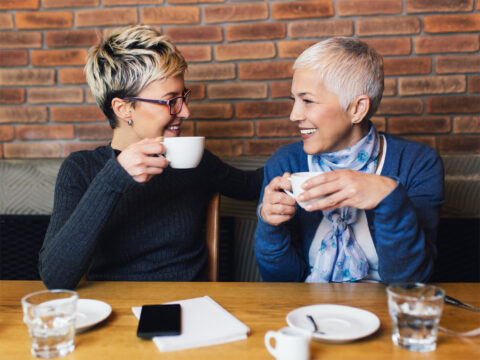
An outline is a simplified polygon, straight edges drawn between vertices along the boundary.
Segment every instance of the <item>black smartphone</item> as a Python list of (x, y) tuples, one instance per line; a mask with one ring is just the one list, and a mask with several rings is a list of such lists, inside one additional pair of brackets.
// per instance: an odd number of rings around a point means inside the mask
[(179, 335), (181, 332), (181, 308), (180, 304), (168, 304), (164, 305), (143, 305), (137, 330), (137, 336), (143, 338), (150, 338), (156, 336)]

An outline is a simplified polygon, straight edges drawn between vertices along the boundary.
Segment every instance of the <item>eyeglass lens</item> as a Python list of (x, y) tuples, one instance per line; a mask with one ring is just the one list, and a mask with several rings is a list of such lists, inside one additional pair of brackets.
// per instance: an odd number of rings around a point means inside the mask
[(175, 115), (179, 113), (183, 106), (183, 102), (188, 103), (188, 99), (191, 91), (187, 91), (183, 96), (177, 97), (170, 99), (169, 104), (169, 111), (171, 115)]

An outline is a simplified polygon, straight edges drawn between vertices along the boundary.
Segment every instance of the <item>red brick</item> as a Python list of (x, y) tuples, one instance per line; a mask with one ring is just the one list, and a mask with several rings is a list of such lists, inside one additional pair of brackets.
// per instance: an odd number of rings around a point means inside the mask
[(8, 89), (0, 89), (0, 103), (4, 104), (6, 103), (15, 104), (19, 104), (24, 102), (25, 100), (25, 89), (21, 88), (10, 88)]
[(449, 136), (447, 137), (442, 137), (438, 139), (438, 148), (441, 153), (480, 153), (480, 136)]
[(416, 142), (421, 143), (428, 146), (432, 148), (436, 148), (436, 138), (433, 136), (404, 136), (404, 138), (408, 139), (408, 140)]
[(33, 140), (56, 139), (74, 139), (74, 129), (73, 125), (20, 125), (16, 127), (16, 135), (17, 139), (26, 140)]
[(377, 50), (381, 54), (384, 56), (389, 55), (410, 55), (412, 50), (411, 39), (406, 37), (394, 38), (391, 37), (387, 38), (366, 38), (361, 40)]
[[(130, 8), (112, 8), (88, 10), (77, 10), (75, 14), (75, 23), (77, 27), (95, 27), (104, 26), (121, 25), (138, 24), (137, 9), (129, 7)], [(149, 8), (150, 12), (155, 9)]]
[(454, 133), (480, 133), (480, 116), (456, 116), (453, 120), (453, 129)]
[(47, 122), (47, 108), (44, 106), (0, 106), (0, 123), (16, 123), (23, 122), (27, 123), (36, 122)]
[(409, 77), (399, 78), (399, 95), (405, 96), (406, 95), (433, 94), (452, 93), (458, 93), (466, 91), (466, 80), (464, 75), (460, 75), (458, 76), (437, 76), (415, 77)]
[[(74, 8), (83, 7), (97, 7), (99, 4), (100, 0), (42, 0), (42, 6), (45, 8), (61, 8), (76, 7)], [(105, 4), (106, 1), (104, 0), (103, 3)], [(139, 1), (141, 0), (136, 0)]]
[(471, 11), (473, 7), (473, 0), (434, 0), (436, 1), (428, 0), (406, 0), (406, 9), (407, 13), (434, 12), (450, 12), (467, 11)]
[[(167, 1), (165, 0), (103, 0), (103, 4), (104, 6), (125, 5), (134, 5), (149, 4), (160, 5)], [(169, 3), (173, 3), (171, 0), (169, 1)]]
[(197, 134), (200, 136), (204, 136), (209, 138), (222, 137), (252, 137), (254, 134), (254, 127), (252, 121), (202, 121), (197, 123)]
[(221, 61), (235, 60), (242, 59), (265, 59), (274, 57), (276, 53), (275, 46), (272, 42), (253, 42), (249, 43), (235, 44), (215, 45), (215, 56), (216, 60)]
[(384, 81), (384, 89), (383, 96), (393, 96), (397, 94), (397, 84), (396, 79), (392, 78), (385, 78)]
[(13, 32), (0, 32), (0, 47), (5, 48), (38, 48), (42, 47), (42, 36), (41, 32), (19, 31), (15, 31)]
[(230, 156), (230, 157), (242, 155), (244, 146), (243, 141), (239, 140), (206, 140), (206, 148), (218, 156)]
[(91, 106), (56, 106), (50, 108), (51, 118), (52, 122), (97, 122), (104, 121), (107, 119), (103, 113), (99, 108)]
[(263, 83), (254, 82), (250, 82), (246, 83), (228, 83), (208, 84), (208, 99), (240, 99), (245, 98), (258, 99), (267, 97), (267, 84), (262, 82)]
[(418, 54), (443, 53), (448, 52), (473, 52), (479, 50), (479, 40), (478, 35), (454, 35), (450, 36), (434, 36), (436, 37), (429, 36), (419, 37), (414, 39), (415, 52)]
[(289, 117), (291, 111), (293, 106), (293, 102), (289, 101), (270, 101), (242, 102), (236, 104), (236, 114), (238, 118), (252, 118), (256, 119), (260, 118), (281, 117)]
[(83, 102), (83, 89), (79, 87), (63, 87), (47, 88), (44, 87), (40, 88), (31, 88), (27, 90), (28, 98), (29, 103), (35, 103), (33, 104), (44, 103), (79, 103)]
[(233, 41), (248, 40), (268, 40), (275, 39), (284, 38), (286, 34), (286, 25), (283, 23), (256, 23), (254, 24), (247, 24), (229, 25), (225, 27), (226, 35), (226, 39), (231, 42)]
[(70, 31), (50, 31), (46, 33), (46, 45), (49, 47), (89, 47), (94, 45), (100, 42), (101, 34), (94, 30), (74, 30)]
[(0, 143), (0, 159), (3, 158), (4, 158), (3, 151), (3, 144)]
[(286, 40), (284, 41), (280, 41), (277, 43), (279, 55), (280, 58), (294, 58), (298, 57), (301, 53), (312, 45), (318, 42), (315, 40), (303, 41), (299, 40), (295, 41), (296, 40)]
[(0, 86), (32, 85), (53, 85), (55, 82), (55, 71), (52, 69), (7, 69), (0, 69)]
[[(213, 3), (222, 3), (226, 1), (227, 0), (168, 0), (168, 3), (173, 4), (194, 4)], [(159, 0), (161, 1), (163, 0)]]
[(83, 68), (61, 68), (57, 70), (58, 72), (58, 79), (60, 83), (65, 84), (86, 84), (86, 79)]
[(376, 113), (382, 115), (387, 114), (421, 114), (423, 111), (423, 102), (421, 99), (413, 98), (383, 98), (378, 109)]
[(457, 113), (480, 113), (480, 96), (448, 96), (446, 97), (434, 97), (428, 98), (426, 104), (428, 113), (436, 114)]
[(388, 58), (384, 59), (384, 72), (386, 76), (397, 75), (427, 74), (431, 73), (431, 59), (428, 57), (417, 57), (415, 58), (409, 57), (405, 58)]
[(0, 66), (18, 66), (27, 65), (28, 63), (28, 54), (27, 50), (0, 50)]
[(187, 82), (186, 87), (192, 90), (191, 97), (192, 100), (204, 99), (205, 97), (205, 85), (202, 83), (188, 83)]
[(37, 29), (60, 28), (71, 28), (73, 25), (73, 16), (72, 12), (68, 11), (48, 12), (39, 11), (37, 12), (16, 12), (16, 22), (17, 28), (22, 29)]
[(480, 76), (470, 76), (468, 79), (468, 88), (470, 93), (480, 93)]
[(232, 118), (233, 114), (233, 107), (231, 104), (223, 103), (205, 103), (201, 104), (193, 103), (188, 106), (191, 112), (191, 118), (196, 119), (228, 119)]
[(418, 34), (420, 31), (420, 20), (416, 17), (411, 17), (403, 16), (401, 17), (393, 17), (371, 18), (360, 18), (356, 21), (357, 35), (361, 36), (378, 35), (388, 35), (411, 34)]
[(85, 90), (85, 99), (86, 103), (91, 104), (96, 104), (96, 102), (91, 92), (90, 88), (86, 89)]
[(270, 86), (271, 88), (271, 94), (272, 98), (289, 98), (291, 94), (291, 81), (279, 81), (277, 82), (272, 82)]
[(270, 139), (266, 140), (250, 140), (246, 142), (246, 155), (265, 156), (269, 156), (273, 154), (279, 147), (285, 145), (295, 142), (299, 141), (299, 139), (281, 140), (277, 140)]
[(59, 143), (55, 142), (39, 142), (35, 143), (30, 142), (26, 143), (8, 143), (4, 144), (4, 157), (7, 158), (56, 158), (60, 157), (61, 147)]
[(0, 29), (12, 29), (13, 27), (13, 19), (12, 14), (6, 13), (0, 13)]
[(480, 14), (457, 14), (455, 15), (435, 15), (425, 16), (423, 19), (424, 27), (424, 31), (427, 33), (459, 32), (467, 32), (480, 31)]
[(298, 137), (299, 133), (298, 124), (290, 121), (287, 119), (283, 119), (279, 120), (262, 120), (257, 122), (257, 135), (260, 137)]
[(76, 133), (78, 138), (82, 140), (108, 140), (112, 138), (113, 132), (109, 124), (80, 124), (76, 126)]
[(15, 10), (34, 9), (38, 9), (39, 7), (39, 0), (2, 0), (0, 3), (0, 10)]
[(378, 131), (385, 132), (386, 130), (386, 119), (383, 117), (372, 116), (371, 120)]
[(200, 9), (195, 6), (178, 6), (176, 7), (166, 7), (144, 8), (140, 8), (141, 14), (141, 22), (145, 24), (196, 24), (200, 23)]
[(185, 58), (187, 62), (211, 61), (212, 58), (210, 46), (206, 45), (182, 45), (177, 47), (182, 54)]
[(477, 53), (474, 55), (462, 55), (440, 56), (436, 56), (436, 64), (435, 68), (436, 72), (441, 74), (448, 73), (459, 73), (480, 72), (480, 58)]
[(1, 126), (0, 127), (0, 141), (9, 141), (14, 139), (14, 127), (10, 125), (3, 125)]
[(231, 79), (235, 78), (236, 74), (235, 69), (235, 64), (201, 64), (197, 65), (190, 65), (186, 74), (184, 78), (188, 81), (213, 80), (224, 80)]
[(289, 61), (285, 61), (283, 62), (272, 62), (240, 63), (238, 64), (239, 70), (239, 79), (244, 80), (282, 79), (287, 78), (291, 78), (293, 74), (292, 65), (293, 67), (293, 62)]
[(369, 15), (392, 14), (398, 14), (402, 12), (402, 0), (345, 0), (337, 3), (337, 14), (340, 16), (348, 16)]
[(190, 120), (188, 121), (184, 121), (181, 126), (181, 135), (184, 136), (195, 136), (194, 121)]
[(93, 150), (100, 146), (102, 146), (107, 145), (108, 141), (104, 141), (104, 142), (68, 142), (63, 144), (63, 150), (61, 154), (64, 157), (66, 157), (73, 152), (84, 150)]
[(225, 23), (238, 21), (261, 20), (268, 19), (268, 3), (248, 3), (246, 4), (223, 5), (209, 6), (204, 8), (204, 21), (207, 23)]
[(60, 50), (35, 50), (31, 52), (31, 57), (32, 65), (37, 66), (60, 66), (65, 65), (69, 66), (76, 65), (84, 65), (86, 61), (87, 53), (86, 49), (64, 49)]
[(432, 133), (447, 133), (451, 131), (450, 118), (446, 116), (442, 117), (426, 116), (421, 116), (417, 117), (393, 117), (389, 118), (388, 125), (389, 132), (393, 134), (409, 134)]
[(318, 37), (345, 36), (349, 36), (353, 35), (353, 20), (321, 20), (309, 20), (293, 22), (288, 24), (288, 34), (293, 38)]
[(218, 42), (223, 41), (223, 34), (221, 26), (184, 26), (182, 27), (174, 27), (166, 28), (164, 32), (175, 44), (182, 43), (188, 43), (192, 42), (196, 43), (203, 42)]
[(280, 19), (284, 20), (289, 19), (312, 18), (321, 18), (334, 16), (334, 11), (333, 2), (330, 0), (325, 0), (321, 1), (293, 1), (281, 3), (279, 2), (272, 4), (272, 15), (274, 19)]

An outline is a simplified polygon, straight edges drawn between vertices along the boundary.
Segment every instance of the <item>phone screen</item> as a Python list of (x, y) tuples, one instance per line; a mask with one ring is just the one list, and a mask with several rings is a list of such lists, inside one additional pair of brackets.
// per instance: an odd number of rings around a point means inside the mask
[(179, 304), (169, 304), (165, 305), (143, 305), (137, 331), (137, 336), (143, 338), (150, 338), (156, 336), (179, 335), (181, 332), (181, 308)]

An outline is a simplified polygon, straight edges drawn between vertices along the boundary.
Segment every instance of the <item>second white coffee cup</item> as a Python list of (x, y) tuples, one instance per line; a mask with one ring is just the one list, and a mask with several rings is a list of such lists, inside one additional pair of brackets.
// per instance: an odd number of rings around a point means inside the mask
[[(298, 330), (289, 327), (285, 327), (277, 331), (267, 331), (264, 339), (267, 350), (278, 360), (309, 360), (310, 356), (310, 336), (307, 334)], [(272, 347), (272, 339), (275, 340), (275, 345)]]
[(204, 149), (205, 137), (193, 136), (191, 137), (165, 137), (162, 142), (165, 148), (165, 156), (169, 163), (170, 167), (178, 169), (182, 169), (195, 168), (199, 163), (203, 155)]

